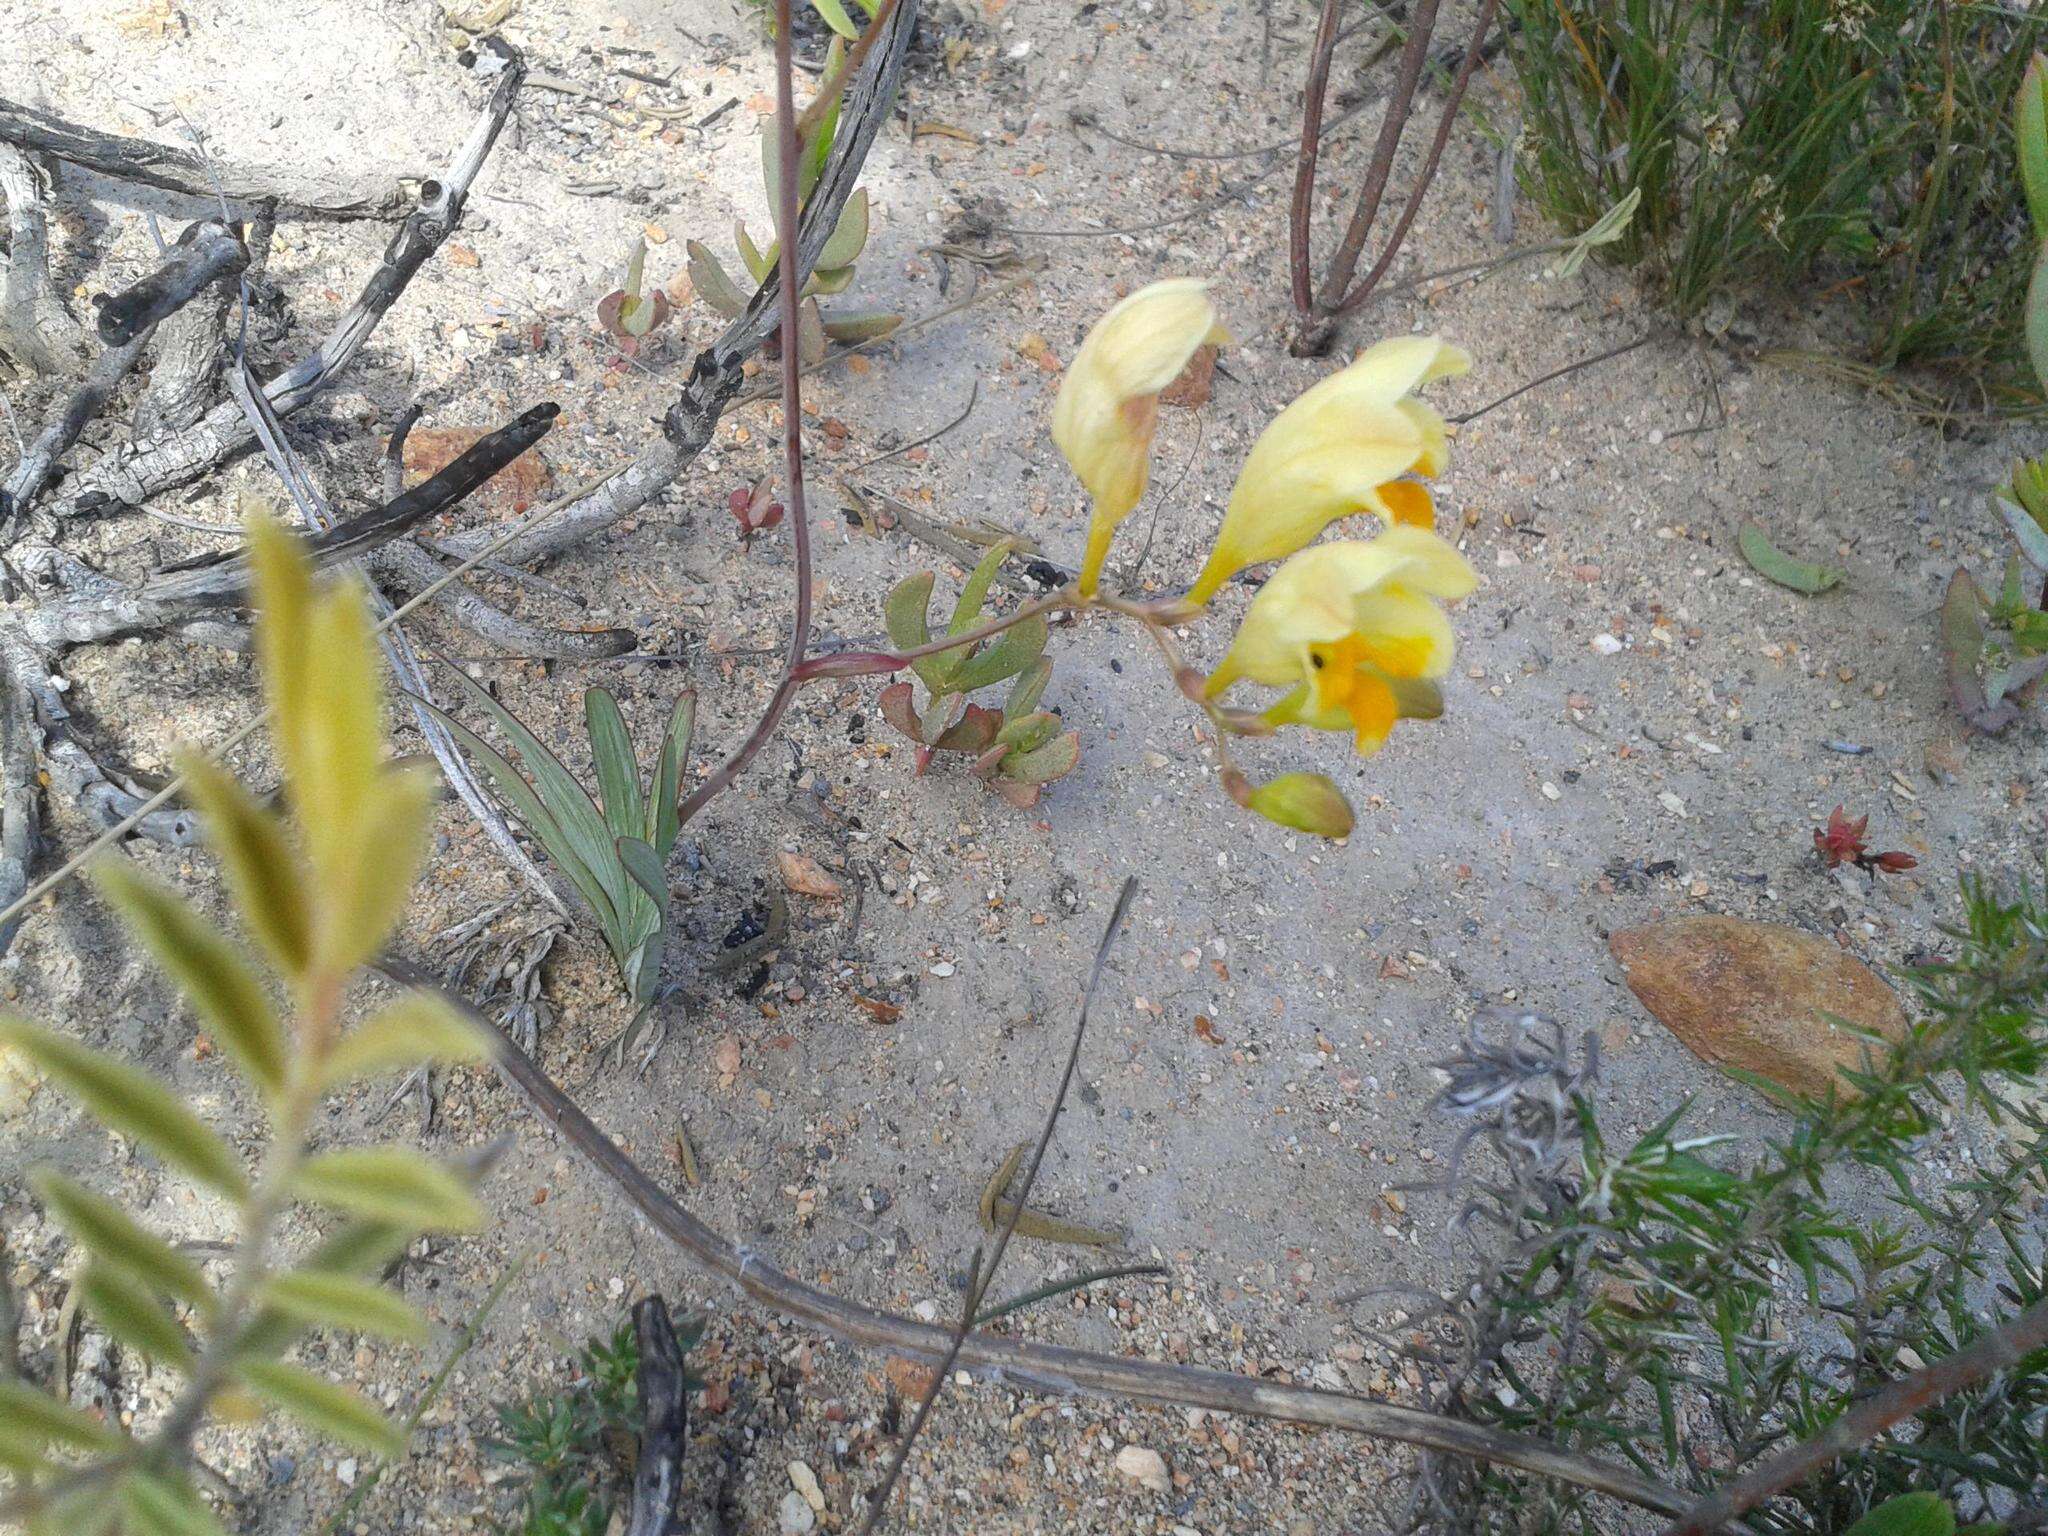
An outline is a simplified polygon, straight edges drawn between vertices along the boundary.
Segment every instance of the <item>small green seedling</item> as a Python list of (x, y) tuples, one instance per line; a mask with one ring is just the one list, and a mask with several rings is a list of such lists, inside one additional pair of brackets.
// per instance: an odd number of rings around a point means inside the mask
[[(871, 227), (871, 204), (866, 189), (856, 189), (845, 205), (805, 287), (799, 315), (798, 356), (806, 365), (822, 358), (828, 340), (849, 343), (880, 339), (901, 324), (902, 315), (872, 311), (822, 311), (816, 298), (844, 293), (854, 282), (855, 265), (868, 240)], [(690, 275), (697, 293), (720, 315), (730, 319), (745, 310), (751, 296), (732, 279), (723, 264), (699, 241), (687, 242)], [(839, 121), (839, 105), (836, 101), (797, 148), (799, 209), (807, 203), (825, 169)], [(735, 224), (735, 244), (741, 262), (756, 288), (776, 266), (780, 245), (772, 241), (763, 250), (741, 220)], [(764, 119), (761, 131), (763, 182), (770, 210), (779, 204), (779, 143), (776, 120)], [(824, 78), (828, 86), (844, 66), (844, 42), (836, 35), (827, 56)], [(840, 23), (821, 5), (820, 11), (842, 36)]]
[(636, 238), (629, 252), (623, 286), (605, 296), (599, 303), (597, 314), (600, 325), (618, 341), (621, 351), (630, 356), (637, 352), (641, 340), (666, 322), (670, 313), (670, 303), (659, 287), (643, 292), (646, 245), (644, 238)]
[(584, 693), (586, 726), (602, 804), (595, 800), (556, 755), (481, 686), (457, 668), (450, 670), (464, 692), (517, 750), (532, 776), (531, 781), (498, 751), (442, 709), (426, 705), (487, 771), (500, 797), (542, 845), (591, 909), (634, 1007), (644, 1012), (656, 998), (671, 906), (664, 865), (676, 839), (679, 784), (694, 725), (695, 695), (686, 692), (678, 699), (663, 740), (651, 790), (644, 788), (634, 748), (615, 698), (601, 687)]
[[(928, 694), (923, 709), (915, 707), (913, 683), (902, 681), (883, 689), (878, 700), (885, 719), (916, 746), (916, 773), (922, 777), (936, 752), (959, 752), (973, 757), (972, 772), (1013, 805), (1026, 810), (1037, 803), (1045, 785), (1071, 772), (1079, 760), (1079, 734), (1060, 731), (1060, 717), (1036, 707), (1051, 677), (1052, 662), (1042, 654), (1048, 637), (1044, 618), (1035, 615), (988, 640), (918, 658), (911, 663)], [(891, 591), (884, 609), (889, 638), (901, 650), (929, 644), (928, 608), (935, 577), (927, 570), (906, 578)], [(967, 580), (946, 631), (947, 636), (964, 634), (979, 624), (989, 587), (1012, 547), (1007, 541), (991, 549)], [(1000, 709), (970, 703), (967, 694), (1006, 681), (1013, 683)]]

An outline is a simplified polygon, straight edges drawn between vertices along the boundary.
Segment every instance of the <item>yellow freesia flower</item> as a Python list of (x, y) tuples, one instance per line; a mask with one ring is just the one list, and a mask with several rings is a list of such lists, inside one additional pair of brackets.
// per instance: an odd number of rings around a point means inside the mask
[(1206, 683), (1207, 696), (1215, 698), (1241, 679), (1291, 690), (1265, 713), (1270, 721), (1352, 731), (1359, 755), (1370, 755), (1384, 744), (1398, 718), (1433, 718), (1442, 711), (1436, 682), (1451, 668), (1455, 641), (1440, 602), (1464, 597), (1476, 587), (1476, 574), (1452, 546), (1429, 530), (1398, 524), (1370, 541), (1335, 541), (1305, 550), (1285, 562), (1254, 598), (1225, 658)]
[(1116, 525), (1138, 504), (1148, 481), (1150, 448), (1157, 422), (1157, 395), (1179, 375), (1202, 344), (1226, 345), (1231, 338), (1218, 321), (1202, 280), (1174, 279), (1148, 284), (1114, 306), (1092, 329), (1065, 374), (1052, 417), (1052, 437), (1092, 499), (1092, 514), (1080, 580), (1081, 594), (1093, 595)]
[(1466, 353), (1433, 337), (1401, 337), (1375, 344), (1342, 370), (1310, 388), (1276, 417), (1256, 442), (1237, 479), (1214, 548), (1188, 597), (1203, 604), (1238, 571), (1303, 550), (1331, 521), (1370, 510), (1391, 525), (1434, 526), (1434, 504), (1427, 489), (1401, 475), (1437, 476), (1448, 462), (1443, 418), (1411, 393), (1431, 380), (1464, 373), (1471, 363)]

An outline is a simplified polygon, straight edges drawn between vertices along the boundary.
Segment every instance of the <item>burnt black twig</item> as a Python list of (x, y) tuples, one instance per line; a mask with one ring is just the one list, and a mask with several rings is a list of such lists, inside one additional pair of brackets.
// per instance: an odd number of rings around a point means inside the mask
[(165, 261), (154, 271), (119, 293), (102, 299), (96, 326), (100, 339), (110, 347), (119, 347), (184, 306), (210, 284), (247, 268), (250, 252), (233, 232), (212, 221), (188, 225)]
[(687, 1442), (687, 1400), (690, 1383), (681, 1348), (664, 1299), (657, 1295), (642, 1299), (631, 1309), (639, 1356), (637, 1383), (642, 1425), (627, 1536), (667, 1536), (676, 1517), (681, 1465)]

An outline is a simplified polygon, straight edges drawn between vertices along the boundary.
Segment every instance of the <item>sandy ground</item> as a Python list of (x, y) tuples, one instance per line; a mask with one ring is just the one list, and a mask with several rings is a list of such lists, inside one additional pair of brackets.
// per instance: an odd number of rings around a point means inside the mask
[[(1603, 936), (1652, 915), (1718, 911), (1803, 925), (1882, 965), (1935, 942), (1959, 873), (2020, 874), (2042, 832), (2036, 728), (1962, 742), (1932, 647), (1939, 590), (1958, 559), (1988, 572), (2003, 546), (1981, 495), (2012, 443), (1949, 440), (1874, 403), (1753, 361), (1755, 340), (1825, 343), (1833, 317), (1743, 315), (1713, 350), (1674, 336), (1525, 395), (1462, 430), (1439, 496), (1484, 584), (1462, 608), (1447, 718), (1359, 764), (1338, 739), (1291, 736), (1245, 749), (1260, 771), (1320, 767), (1348, 786), (1361, 814), (1347, 845), (1315, 845), (1238, 812), (1143, 637), (1103, 622), (1056, 629), (1050, 702), (1084, 738), (1081, 767), (1023, 814), (952, 770), (915, 782), (865, 683), (814, 689), (741, 787), (687, 831), (669, 1044), (643, 1078), (598, 1057), (625, 1017), (600, 946), (580, 933), (550, 961), (543, 1060), (605, 1126), (680, 1190), (671, 1137), (686, 1124), (704, 1175), (690, 1207), (791, 1271), (874, 1304), (954, 1313), (983, 1180), (1044, 1113), (1086, 963), (1123, 877), (1142, 877), (1038, 1203), (1129, 1234), (1124, 1253), (1170, 1270), (1035, 1309), (1015, 1324), (1032, 1336), (1412, 1399), (1416, 1382), (1371, 1343), (1350, 1291), (1454, 1279), (1439, 1202), (1395, 1188), (1430, 1177), (1455, 1131), (1431, 1110), (1431, 1068), (1482, 1005), (1511, 1000), (1600, 1035), (1611, 1136), (1638, 1130), (1690, 1095), (1700, 1130), (1764, 1131), (1771, 1115), (1668, 1038), (1622, 988)], [(1112, 562), (1138, 590), (1166, 593), (1191, 575), (1256, 430), (1329, 364), (1286, 355), (1285, 155), (1198, 158), (1286, 140), (1313, 15), (1300, 7), (993, 0), (935, 16), (934, 38), (867, 170), (879, 217), (855, 295), (921, 316), (1008, 275), (933, 252), (942, 241), (1048, 260), (1044, 272), (809, 385), (823, 632), (873, 638), (886, 586), (944, 556), (849, 524), (837, 476), (972, 411), (938, 441), (859, 476), (939, 519), (988, 518), (1074, 560), (1086, 510), (1045, 432), (1061, 361), (1112, 297), (1161, 275), (1202, 274), (1239, 339), (1204, 410), (1167, 413), (1154, 489)], [(757, 19), (722, 6), (523, 0), (504, 30), (561, 89), (531, 89), (452, 247), (424, 272), (349, 375), (294, 430), (338, 500), (372, 496), (383, 424), (411, 397), (440, 425), (487, 425), (545, 398), (564, 408), (545, 453), (562, 486), (634, 452), (715, 319), (700, 302), (626, 367), (589, 318), (643, 228), (656, 281), (679, 275), (688, 236), (728, 254), (734, 217), (763, 225), (755, 130), (771, 74)], [(445, 1152), (512, 1132), (488, 1237), (439, 1246), (406, 1284), (441, 1326), (425, 1351), (335, 1345), (311, 1359), (405, 1403), (506, 1263), (527, 1261), (415, 1448), (358, 1513), (356, 1531), (479, 1531), (510, 1517), (512, 1494), (480, 1452), (495, 1401), (560, 1382), (573, 1349), (649, 1290), (712, 1315), (688, 1499), (706, 1529), (775, 1530), (792, 1459), (817, 1469), (834, 1529), (886, 1459), (895, 1411), (883, 1362), (785, 1326), (703, 1283), (487, 1079), (455, 1076), (425, 1143)], [(0, 4), (0, 91), (114, 130), (174, 137), (180, 111), (233, 159), (420, 172), (458, 143), (480, 99), (433, 4)], [(1335, 1532), (1381, 1528), (1403, 1479), (1400, 1457), (1333, 1437), (974, 1386), (950, 1393), (913, 1461), (903, 1529)], [(591, 666), (501, 660), (439, 630), (542, 733), (580, 753), (577, 690), (601, 679), (649, 740), (682, 685), (700, 690), (699, 759), (733, 746), (772, 685), (791, 585), (784, 542), (738, 548), (725, 495), (772, 466), (776, 420), (760, 406), (737, 413), (668, 498), (546, 572), (583, 604), (492, 587), (532, 618), (634, 627), (647, 657)], [(250, 1107), (167, 991), (79, 888), (33, 918), (4, 964), (7, 997), (173, 1075), (195, 1104), (248, 1128)], [(1343, 339), (1437, 330), (1477, 356), (1440, 402), (1461, 412), (1658, 323), (1627, 279), (1594, 269), (1560, 282), (1534, 262), (1424, 304), (1408, 293), (1368, 308)], [(54, 1336), (65, 1251), (20, 1187), (26, 1157), (87, 1166), (173, 1231), (223, 1238), (224, 1217), (43, 1095), (0, 1135), (0, 1196), (35, 1348)], [(143, 770), (246, 719), (252, 683), (243, 659), (160, 640), (75, 656), (70, 677), (102, 738)], [(249, 1499), (244, 1530), (306, 1529), (364, 1468), (275, 1425), (208, 1446)], [(1466, 122), (1394, 279), (1493, 255), (1494, 146)], [(288, 226), (270, 260), (307, 339), (345, 304), (383, 237), (362, 226)], [(779, 848), (805, 852), (865, 892), (858, 906), (798, 898), (766, 977), (710, 972), (727, 934), (763, 905)], [(483, 839), (452, 807), (409, 928), (412, 947), (511, 891)], [(1807, 833), (1840, 801), (1923, 867), (1878, 889), (1819, 869)], [(141, 216), (108, 203), (61, 231), (65, 278), (99, 290), (148, 259)], [(1805, 599), (1756, 579), (1733, 549), (1748, 516), (1785, 548), (1847, 566), (1841, 590)], [(83, 550), (117, 570), (214, 541), (133, 517), (91, 529)], [(229, 522), (239, 488), (271, 489), (254, 460), (169, 503), (186, 516)], [(997, 1290), (1017, 1291), (1097, 1256), (1020, 1242)], [(1111, 1470), (1123, 1444), (1157, 1448), (1174, 1474), (1161, 1496)], [(1358, 173), (1372, 111), (1339, 135), (1326, 190)], [(210, 860), (140, 849), (146, 862), (210, 892)], [(117, 1401), (145, 1407), (165, 1388), (137, 1365), (118, 1374)], [(368, 1136), (381, 1095), (343, 1108), (336, 1139)], [(1076, 124), (1075, 115), (1197, 158), (1144, 153)], [(1474, 104), (1497, 120), (1511, 108), (1509, 83), (1481, 76)], [(1222, 623), (1189, 632), (1199, 656), (1220, 655)], [(422, 1137), (411, 1103), (381, 1133)], [(885, 1025), (856, 996), (901, 1006)], [(1549, 234), (1524, 205), (1519, 239)]]

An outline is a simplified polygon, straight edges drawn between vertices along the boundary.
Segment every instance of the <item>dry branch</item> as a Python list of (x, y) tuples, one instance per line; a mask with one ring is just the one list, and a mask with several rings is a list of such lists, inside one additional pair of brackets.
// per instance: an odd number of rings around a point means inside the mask
[[(458, 225), (472, 185), (510, 115), (526, 72), (522, 59), (512, 54), (482, 115), (442, 180), (423, 183), (419, 202), (389, 242), (381, 262), (357, 298), (316, 349), (263, 386), (270, 405), (279, 417), (289, 416), (322, 391), (353, 358), (420, 269)], [(191, 482), (254, 444), (256, 437), (236, 401), (221, 401), (190, 427), (137, 440), (73, 476), (63, 496), (48, 505), (49, 512), (60, 519), (94, 514), (139, 504), (150, 496)]]
[[(1224, 1372), (1108, 1355), (977, 1332), (965, 1338), (958, 1359), (993, 1381), (1129, 1402), (1185, 1407), (1341, 1430), (1488, 1461), (1555, 1478), (1673, 1517), (1689, 1506), (1687, 1495), (1621, 1467), (1520, 1436), (1369, 1399)], [(936, 1361), (951, 1347), (951, 1331), (836, 1297), (776, 1268), (751, 1249), (741, 1250), (679, 1205), (599, 1128), (532, 1060), (491, 1027), (493, 1063), (543, 1120), (570, 1142), (579, 1155), (697, 1267), (732, 1284), (761, 1304), (850, 1344)], [(424, 971), (389, 958), (375, 967), (398, 986), (433, 987)], [(438, 988), (451, 1005), (486, 1027), (490, 1022), (465, 1000)]]
[(287, 170), (254, 169), (223, 165), (190, 149), (106, 134), (28, 107), (0, 99), (0, 142), (52, 157), (118, 180), (214, 201), (217, 189), (232, 204), (250, 205), (274, 200), (280, 215), (291, 219), (396, 221), (405, 218), (412, 204), (397, 176), (333, 181)]
[[(159, 326), (147, 384), (133, 417), (131, 439), (139, 439), (192, 426), (219, 399), (227, 318), (239, 285), (222, 280)], [(248, 263), (239, 282), (253, 285), (266, 265), (275, 222), (269, 210), (260, 211), (247, 233)]]
[(76, 371), (92, 353), (82, 327), (63, 305), (49, 280), (43, 178), (30, 157), (0, 142), (0, 194), (5, 196), (9, 227), (9, 248), (4, 295), (0, 300), (0, 353), (31, 374), (66, 375)]
[(682, 1460), (687, 1448), (689, 1377), (683, 1363), (682, 1351), (665, 1302), (659, 1295), (641, 1299), (631, 1311), (639, 1353), (637, 1384), (642, 1426), (627, 1536), (668, 1536), (675, 1520)]
[(101, 341), (111, 347), (124, 344), (182, 307), (214, 281), (247, 268), (249, 253), (236, 235), (216, 222), (200, 222), (188, 226), (165, 261), (153, 272), (121, 292), (101, 300), (96, 326)]

